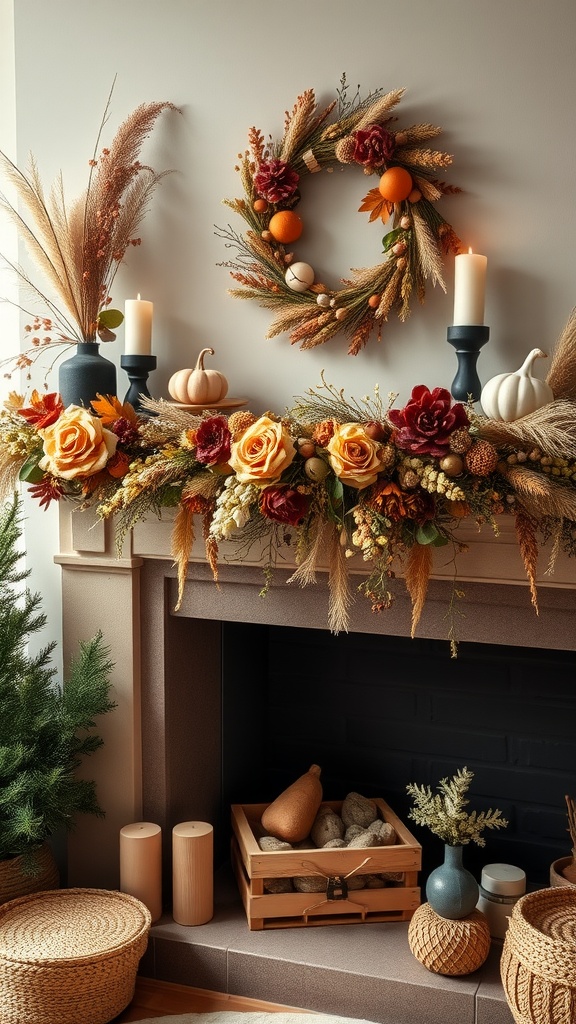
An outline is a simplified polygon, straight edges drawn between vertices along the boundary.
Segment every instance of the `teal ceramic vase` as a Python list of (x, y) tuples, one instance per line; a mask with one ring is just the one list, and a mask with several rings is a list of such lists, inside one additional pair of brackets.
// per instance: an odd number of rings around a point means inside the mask
[(476, 906), (479, 896), (479, 885), (473, 875), (463, 866), (462, 859), (463, 847), (446, 845), (445, 850), (444, 862), (430, 873), (426, 885), (426, 898), (431, 907), (439, 916), (453, 920), (461, 919), (472, 913)]
[(98, 342), (82, 342), (77, 344), (75, 354), (60, 365), (59, 372), (59, 391), (65, 406), (74, 405), (90, 408), (90, 402), (98, 395), (116, 395), (116, 367), (112, 362), (100, 354)]

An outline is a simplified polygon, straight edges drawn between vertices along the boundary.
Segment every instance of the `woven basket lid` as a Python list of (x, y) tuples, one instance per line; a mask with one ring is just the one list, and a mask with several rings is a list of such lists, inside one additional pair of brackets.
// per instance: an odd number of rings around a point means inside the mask
[(150, 913), (145, 905), (133, 897), (120, 892), (95, 889), (78, 888), (53, 890), (12, 900), (0, 907), (0, 960), (22, 963), (44, 964), (55, 961), (61, 963), (116, 955), (149, 931), (151, 921)]

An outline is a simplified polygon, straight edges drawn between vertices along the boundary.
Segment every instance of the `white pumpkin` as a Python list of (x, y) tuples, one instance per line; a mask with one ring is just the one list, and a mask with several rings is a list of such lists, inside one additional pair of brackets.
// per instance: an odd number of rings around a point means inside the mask
[(480, 400), (482, 408), (486, 416), (492, 419), (509, 422), (520, 418), (554, 401), (553, 391), (547, 382), (532, 375), (532, 367), (536, 358), (546, 358), (547, 354), (538, 349), (533, 349), (528, 355), (519, 370), (515, 372), (499, 374), (488, 381), (482, 390)]
[(223, 374), (218, 371), (204, 368), (204, 357), (206, 353), (214, 356), (214, 349), (206, 348), (200, 352), (194, 369), (182, 369), (173, 374), (168, 383), (168, 392), (174, 400), (183, 404), (201, 405), (208, 406), (223, 400), (228, 392), (228, 383)]

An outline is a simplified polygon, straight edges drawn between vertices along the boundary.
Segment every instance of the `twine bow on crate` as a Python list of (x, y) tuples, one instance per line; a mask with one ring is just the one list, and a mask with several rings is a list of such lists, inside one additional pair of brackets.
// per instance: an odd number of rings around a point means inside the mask
[(361, 863), (346, 874), (326, 875), (314, 862), (303, 862), (303, 867), (310, 870), (310, 875), (319, 875), (324, 878), (326, 883), (325, 898), (306, 908), (302, 913), (302, 917), (307, 921), (309, 914), (327, 902), (346, 901), (358, 907), (364, 921), (368, 909), (366, 905), (350, 898), (347, 880), (368, 864), (371, 858), (367, 856)]

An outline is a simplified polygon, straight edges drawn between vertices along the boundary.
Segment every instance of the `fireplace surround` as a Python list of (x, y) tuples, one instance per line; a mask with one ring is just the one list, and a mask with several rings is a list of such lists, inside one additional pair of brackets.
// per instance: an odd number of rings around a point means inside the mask
[[(169, 907), (171, 827), (190, 818), (214, 822), (217, 862), (227, 914), (210, 953), (170, 921), (160, 923), (146, 969), (155, 976), (209, 987), (236, 986), (228, 949), (225, 981), (204, 970), (216, 948), (247, 926), (227, 872), (229, 803), (266, 801), (314, 761), (322, 764), (326, 798), (339, 800), (349, 788), (384, 797), (406, 821), (405, 782), (433, 783), (465, 763), (477, 774), (474, 807), (499, 806), (512, 823), (510, 834), (489, 833), (489, 859), (524, 863), (533, 884), (546, 884), (546, 864), (565, 852), (564, 787), (576, 788), (574, 741), (576, 699), (573, 695), (575, 574), (570, 560), (560, 561), (553, 577), (540, 574), (539, 616), (533, 610), (512, 533), (504, 521), (500, 539), (471, 536), (469, 552), (461, 557), (458, 584), (466, 592), (458, 607), (459, 658), (450, 659), (445, 612), (452, 593), (451, 567), (437, 564), (416, 641), (409, 641), (410, 605), (400, 579), (393, 608), (376, 616), (361, 597), (352, 610), (350, 633), (335, 637), (326, 632), (327, 587), (321, 573), (316, 585), (301, 589), (285, 583), (292, 571), (289, 560), (279, 563), (267, 596), (260, 596), (264, 577), (257, 557), (234, 564), (223, 555), (219, 588), (214, 583), (200, 547), (194, 551), (181, 608), (176, 613), (177, 580), (170, 556), (171, 519), (139, 523), (118, 555), (111, 523), (94, 522), (89, 513), (62, 511), (61, 520), (64, 655), (69, 658), (77, 644), (101, 627), (111, 649), (118, 707), (101, 729), (106, 747), (83, 768), (96, 782), (107, 819), (81, 822), (68, 843), (68, 884), (113, 887), (118, 884), (118, 833), (123, 824), (144, 818), (163, 825), (166, 902)], [(486, 969), (484, 990), (486, 1022), (509, 1022), (493, 959)], [(310, 1008), (330, 1009), (330, 999), (316, 991), (324, 965), (316, 964)], [(301, 1006), (294, 989), (269, 986), (263, 996)], [(428, 835), (424, 844), (424, 873), (438, 862), (439, 850)], [(405, 947), (405, 925), (367, 925), (367, 930), (383, 927)], [(479, 871), (486, 853), (470, 849), (470, 869)], [(351, 928), (334, 928), (331, 941), (347, 943)], [(453, 982), (426, 978), (448, 998)], [(252, 936), (244, 953), (250, 959), (262, 945)], [(352, 1014), (388, 1022), (372, 1008)], [(469, 991), (477, 1021), (480, 986)], [(245, 995), (255, 994), (247, 975), (241, 985)], [(265, 948), (278, 950), (278, 935)], [(183, 961), (182, 973), (169, 965)], [(182, 954), (180, 943), (196, 953)]]

